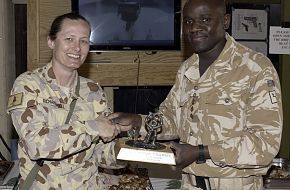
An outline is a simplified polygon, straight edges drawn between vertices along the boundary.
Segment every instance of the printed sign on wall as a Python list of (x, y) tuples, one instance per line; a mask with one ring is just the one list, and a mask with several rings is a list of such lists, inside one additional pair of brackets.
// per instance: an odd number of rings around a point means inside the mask
[(269, 42), (269, 53), (272, 54), (290, 54), (290, 28), (284, 28), (277, 26), (272, 26), (270, 27)]

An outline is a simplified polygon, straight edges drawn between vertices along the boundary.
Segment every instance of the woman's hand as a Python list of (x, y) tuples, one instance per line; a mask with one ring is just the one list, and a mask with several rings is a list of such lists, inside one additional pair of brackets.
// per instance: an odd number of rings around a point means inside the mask
[(104, 142), (108, 142), (114, 139), (121, 131), (121, 129), (119, 125), (112, 123), (112, 121), (107, 117), (102, 115), (97, 118), (99, 125), (98, 124), (99, 135)]
[(141, 127), (142, 121), (142, 120), (141, 116), (137, 114), (127, 113), (120, 112), (117, 112), (110, 114), (108, 117), (111, 121), (113, 124), (117, 124), (120, 127), (121, 131), (127, 131), (133, 129), (139, 131)]

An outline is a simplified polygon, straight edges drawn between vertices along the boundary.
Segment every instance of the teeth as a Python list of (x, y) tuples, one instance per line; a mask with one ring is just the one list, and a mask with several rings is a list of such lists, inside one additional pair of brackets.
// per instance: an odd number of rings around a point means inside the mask
[(79, 59), (80, 57), (80, 55), (71, 54), (67, 54), (68, 56), (75, 59)]

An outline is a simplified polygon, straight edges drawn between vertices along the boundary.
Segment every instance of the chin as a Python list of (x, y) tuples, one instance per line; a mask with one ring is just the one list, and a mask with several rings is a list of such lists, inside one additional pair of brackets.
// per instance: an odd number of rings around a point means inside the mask
[(192, 48), (193, 52), (193, 53), (197, 54), (205, 52), (207, 50), (196, 48)]
[(70, 64), (67, 66), (73, 69), (77, 69), (83, 64), (79, 63), (73, 63), (71, 64)]

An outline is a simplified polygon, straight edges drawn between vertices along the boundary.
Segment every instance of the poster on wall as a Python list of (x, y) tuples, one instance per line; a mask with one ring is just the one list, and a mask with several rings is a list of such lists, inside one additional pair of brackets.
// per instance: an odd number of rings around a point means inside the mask
[(290, 28), (283, 28), (279, 26), (272, 26), (270, 27), (269, 42), (269, 53), (274, 54), (290, 54)]
[(248, 39), (259, 40), (263, 40), (267, 39), (268, 29), (268, 9), (246, 9), (232, 8), (232, 36), (236, 39), (243, 39), (250, 40)]

